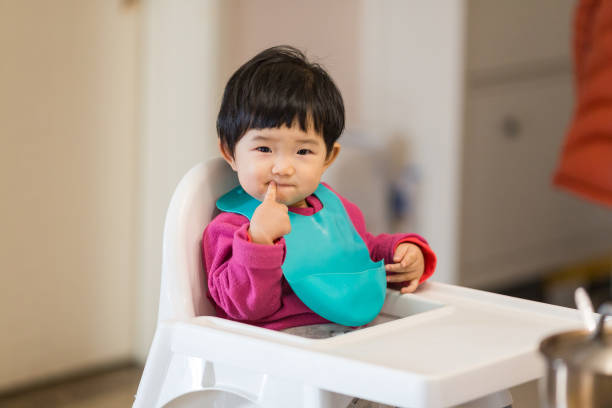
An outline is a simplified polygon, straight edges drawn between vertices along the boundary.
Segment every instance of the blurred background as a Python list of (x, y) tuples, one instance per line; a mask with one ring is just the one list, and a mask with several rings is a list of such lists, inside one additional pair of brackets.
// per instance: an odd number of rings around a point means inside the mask
[(346, 99), (347, 129), (341, 140), (344, 151), (326, 178), (336, 189), (362, 206), (370, 230), (417, 232), (428, 239), (440, 262), (433, 279), (573, 307), (573, 289), (585, 285), (596, 303), (609, 297), (612, 268), (612, 210), (554, 189), (552, 179), (574, 104), (571, 53), (571, 29), (574, 0), (448, 0), (436, 3), (426, 0), (289, 0), (54, 0), (0, 0), (0, 226), (0, 407), (130, 406), (155, 328), (159, 290), (163, 220), (172, 193), (181, 176), (196, 163), (217, 156), (215, 122), (225, 81), (241, 64), (266, 46), (292, 44), (328, 69)]

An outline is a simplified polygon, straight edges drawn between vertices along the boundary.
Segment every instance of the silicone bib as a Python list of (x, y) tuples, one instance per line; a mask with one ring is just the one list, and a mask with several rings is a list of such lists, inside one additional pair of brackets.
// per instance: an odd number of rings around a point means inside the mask
[[(370, 322), (380, 311), (384, 302), (386, 291), (386, 275), (383, 262), (373, 262), (370, 258), (368, 248), (355, 229), (340, 199), (321, 183), (314, 193), (323, 204), (323, 208), (312, 216), (306, 216), (290, 212), (291, 232), (285, 236), (286, 256), (282, 268), (284, 276), (300, 300), (316, 313), (335, 323), (348, 326), (359, 326)], [(244, 215), (250, 220), (256, 208), (261, 202), (248, 195), (241, 187), (237, 187), (219, 199), (216, 204), (220, 210)]]

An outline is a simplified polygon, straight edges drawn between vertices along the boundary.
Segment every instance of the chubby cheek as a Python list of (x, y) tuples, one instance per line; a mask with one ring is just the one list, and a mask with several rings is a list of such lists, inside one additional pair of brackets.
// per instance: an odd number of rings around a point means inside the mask
[(266, 185), (258, 180), (251, 179), (246, 183), (241, 183), (243, 187), (249, 194), (258, 200), (263, 201), (266, 193)]
[(259, 170), (256, 174), (256, 177), (253, 177), (253, 184), (254, 184), (253, 188), (256, 189), (258, 199), (263, 200), (267, 191), (269, 179), (268, 173)]
[(305, 183), (305, 185), (309, 186), (307, 188), (312, 191), (314, 192), (318, 186), (321, 178), (320, 175), (316, 174), (317, 175), (312, 175)]

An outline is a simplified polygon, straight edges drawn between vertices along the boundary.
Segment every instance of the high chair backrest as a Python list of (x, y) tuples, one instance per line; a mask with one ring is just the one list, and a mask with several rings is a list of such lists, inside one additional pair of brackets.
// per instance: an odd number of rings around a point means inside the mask
[(216, 213), (215, 201), (223, 194), (238, 185), (237, 177), (228, 164), (221, 158), (215, 158), (205, 162), (198, 164), (188, 171), (178, 184), (172, 196), (166, 216), (163, 238), (162, 261), (162, 272), (158, 321), (204, 315), (215, 315), (214, 308), (206, 296), (207, 285), (202, 263), (201, 240), (204, 229)]

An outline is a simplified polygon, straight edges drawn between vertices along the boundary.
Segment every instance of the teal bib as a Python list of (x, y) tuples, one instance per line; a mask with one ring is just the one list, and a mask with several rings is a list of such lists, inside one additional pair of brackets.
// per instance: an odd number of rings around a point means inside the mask
[[(282, 266), (283, 274), (293, 290), (303, 303), (316, 313), (335, 323), (348, 326), (360, 326), (373, 320), (381, 310), (386, 295), (386, 274), (383, 261), (372, 262), (367, 246), (355, 229), (340, 199), (321, 183), (314, 193), (323, 204), (323, 208), (312, 216), (306, 216), (290, 212), (291, 232), (284, 236), (286, 247), (286, 256)], [(221, 211), (237, 213), (251, 219), (254, 211), (261, 202), (248, 195), (241, 187), (237, 187), (217, 200), (217, 206)]]

